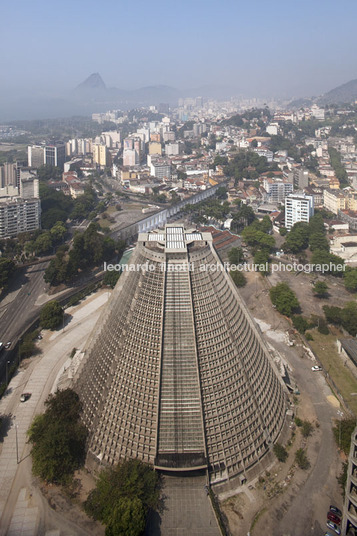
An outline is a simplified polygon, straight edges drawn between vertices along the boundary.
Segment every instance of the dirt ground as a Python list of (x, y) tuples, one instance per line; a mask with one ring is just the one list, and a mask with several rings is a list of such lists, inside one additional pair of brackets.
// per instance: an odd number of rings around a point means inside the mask
[(54, 485), (38, 482), (38, 487), (50, 506), (57, 514), (65, 516), (69, 520), (77, 524), (90, 535), (97, 536), (103, 536), (105, 532), (105, 527), (101, 524), (89, 518), (85, 513), (82, 506), (89, 493), (95, 486), (95, 479), (89, 472), (84, 469), (75, 473), (73, 480), (73, 485), (66, 488)]
[[(282, 527), (286, 527), (293, 503), (293, 510), (303, 513), (299, 506), (305, 501), (304, 493), (308, 490), (312, 497), (307, 497), (306, 511), (311, 507), (313, 496), (318, 505), (317, 512), (308, 513), (314, 523), (310, 528), (311, 534), (319, 536), (324, 534), (324, 514), (326, 495), (342, 506), (341, 492), (336, 477), (340, 474), (344, 457), (338, 453), (330, 434), (330, 455), (333, 461), (321, 484), (321, 493), (323, 497), (320, 502), (314, 489), (320, 453), (322, 444), (324, 440), (322, 428), (331, 432), (334, 420), (327, 416), (333, 410), (325, 409), (323, 427), (320, 427), (316, 411), (319, 408), (303, 388), (300, 396), (294, 396), (296, 416), (313, 424), (312, 434), (306, 440), (301, 433), (301, 429), (293, 425), (290, 439), (286, 445), (289, 456), (285, 463), (276, 462), (265, 474), (233, 496), (220, 496), (222, 509), (228, 520), (232, 536), (241, 536), (247, 534), (254, 536), (265, 534), (272, 536), (281, 536), (288, 534), (295, 536), (302, 536), (305, 532), (299, 530), (291, 519), (291, 532), (287, 530), (282, 531)], [(271, 332), (277, 334), (287, 332), (291, 327), (289, 321), (277, 313), (271, 306), (269, 295), (270, 282), (273, 285), (282, 280), (287, 281), (296, 293), (301, 304), (304, 314), (318, 314), (321, 304), (312, 294), (311, 285), (307, 279), (309, 275), (279, 274), (265, 278), (254, 273), (247, 273), (247, 285), (239, 290), (254, 317), (270, 325)], [(317, 378), (311, 371), (310, 363), (306, 363), (302, 345), (297, 336), (294, 348), (290, 349), (305, 367), (303, 374), (307, 372), (313, 377), (307, 381), (313, 381)], [(309, 470), (302, 470), (295, 464), (295, 454), (298, 448), (304, 448), (310, 464)], [(333, 299), (333, 304), (351, 300), (351, 295), (342, 289), (339, 281), (335, 284), (327, 282), (340, 301)]]

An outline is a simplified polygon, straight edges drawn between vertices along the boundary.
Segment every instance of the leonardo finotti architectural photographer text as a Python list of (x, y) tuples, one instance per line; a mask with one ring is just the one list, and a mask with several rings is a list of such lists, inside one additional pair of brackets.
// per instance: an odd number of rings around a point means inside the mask
[(196, 268), (195, 263), (184, 263), (180, 262), (167, 265), (166, 263), (155, 264), (147, 262), (143, 264), (109, 264), (104, 262), (104, 271), (133, 272), (137, 271), (144, 272), (154, 272), (156, 269), (162, 272), (169, 271), (191, 272), (196, 271), (214, 272), (223, 271), (228, 272), (232, 271), (249, 272), (280, 272), (303, 272), (307, 273), (316, 272), (324, 273), (333, 272), (344, 272), (346, 268), (344, 264), (325, 263), (321, 264), (284, 263), (281, 262), (272, 264), (268, 263), (256, 264), (252, 264), (246, 263), (237, 265), (226, 262), (225, 263), (199, 264)]

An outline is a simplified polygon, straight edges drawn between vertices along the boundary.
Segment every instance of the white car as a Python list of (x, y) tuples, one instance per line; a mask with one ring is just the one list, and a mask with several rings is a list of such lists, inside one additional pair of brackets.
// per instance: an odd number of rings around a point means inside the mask
[(316, 365), (312, 367), (312, 371), (322, 371), (322, 367)]

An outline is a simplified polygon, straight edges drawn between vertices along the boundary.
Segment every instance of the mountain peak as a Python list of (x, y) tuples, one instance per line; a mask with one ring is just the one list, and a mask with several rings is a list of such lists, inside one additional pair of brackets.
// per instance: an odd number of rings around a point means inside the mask
[(106, 86), (104, 82), (99, 73), (92, 73), (88, 78), (78, 85), (76, 89), (88, 89), (101, 90), (105, 90)]

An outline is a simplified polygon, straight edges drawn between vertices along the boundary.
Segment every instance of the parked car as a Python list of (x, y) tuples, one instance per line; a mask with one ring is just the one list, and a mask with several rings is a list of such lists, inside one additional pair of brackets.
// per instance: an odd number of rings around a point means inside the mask
[(322, 367), (316, 365), (312, 367), (312, 371), (322, 371)]
[(9, 349), (12, 343), (13, 342), (7, 342), (5, 345), (5, 349)]
[(327, 515), (327, 519), (331, 521), (337, 525), (340, 525), (341, 521), (341, 520), (336, 514), (332, 512), (328, 512)]
[(337, 516), (342, 517), (342, 511), (340, 509), (333, 505), (330, 505), (329, 510), (330, 508), (330, 511), (337, 515)]
[(341, 531), (339, 527), (334, 523), (331, 521), (327, 521), (327, 524), (328, 528), (332, 529), (337, 535), (341, 535)]
[(20, 397), (20, 401), (22, 402), (25, 402), (30, 398), (32, 393), (22, 393)]

